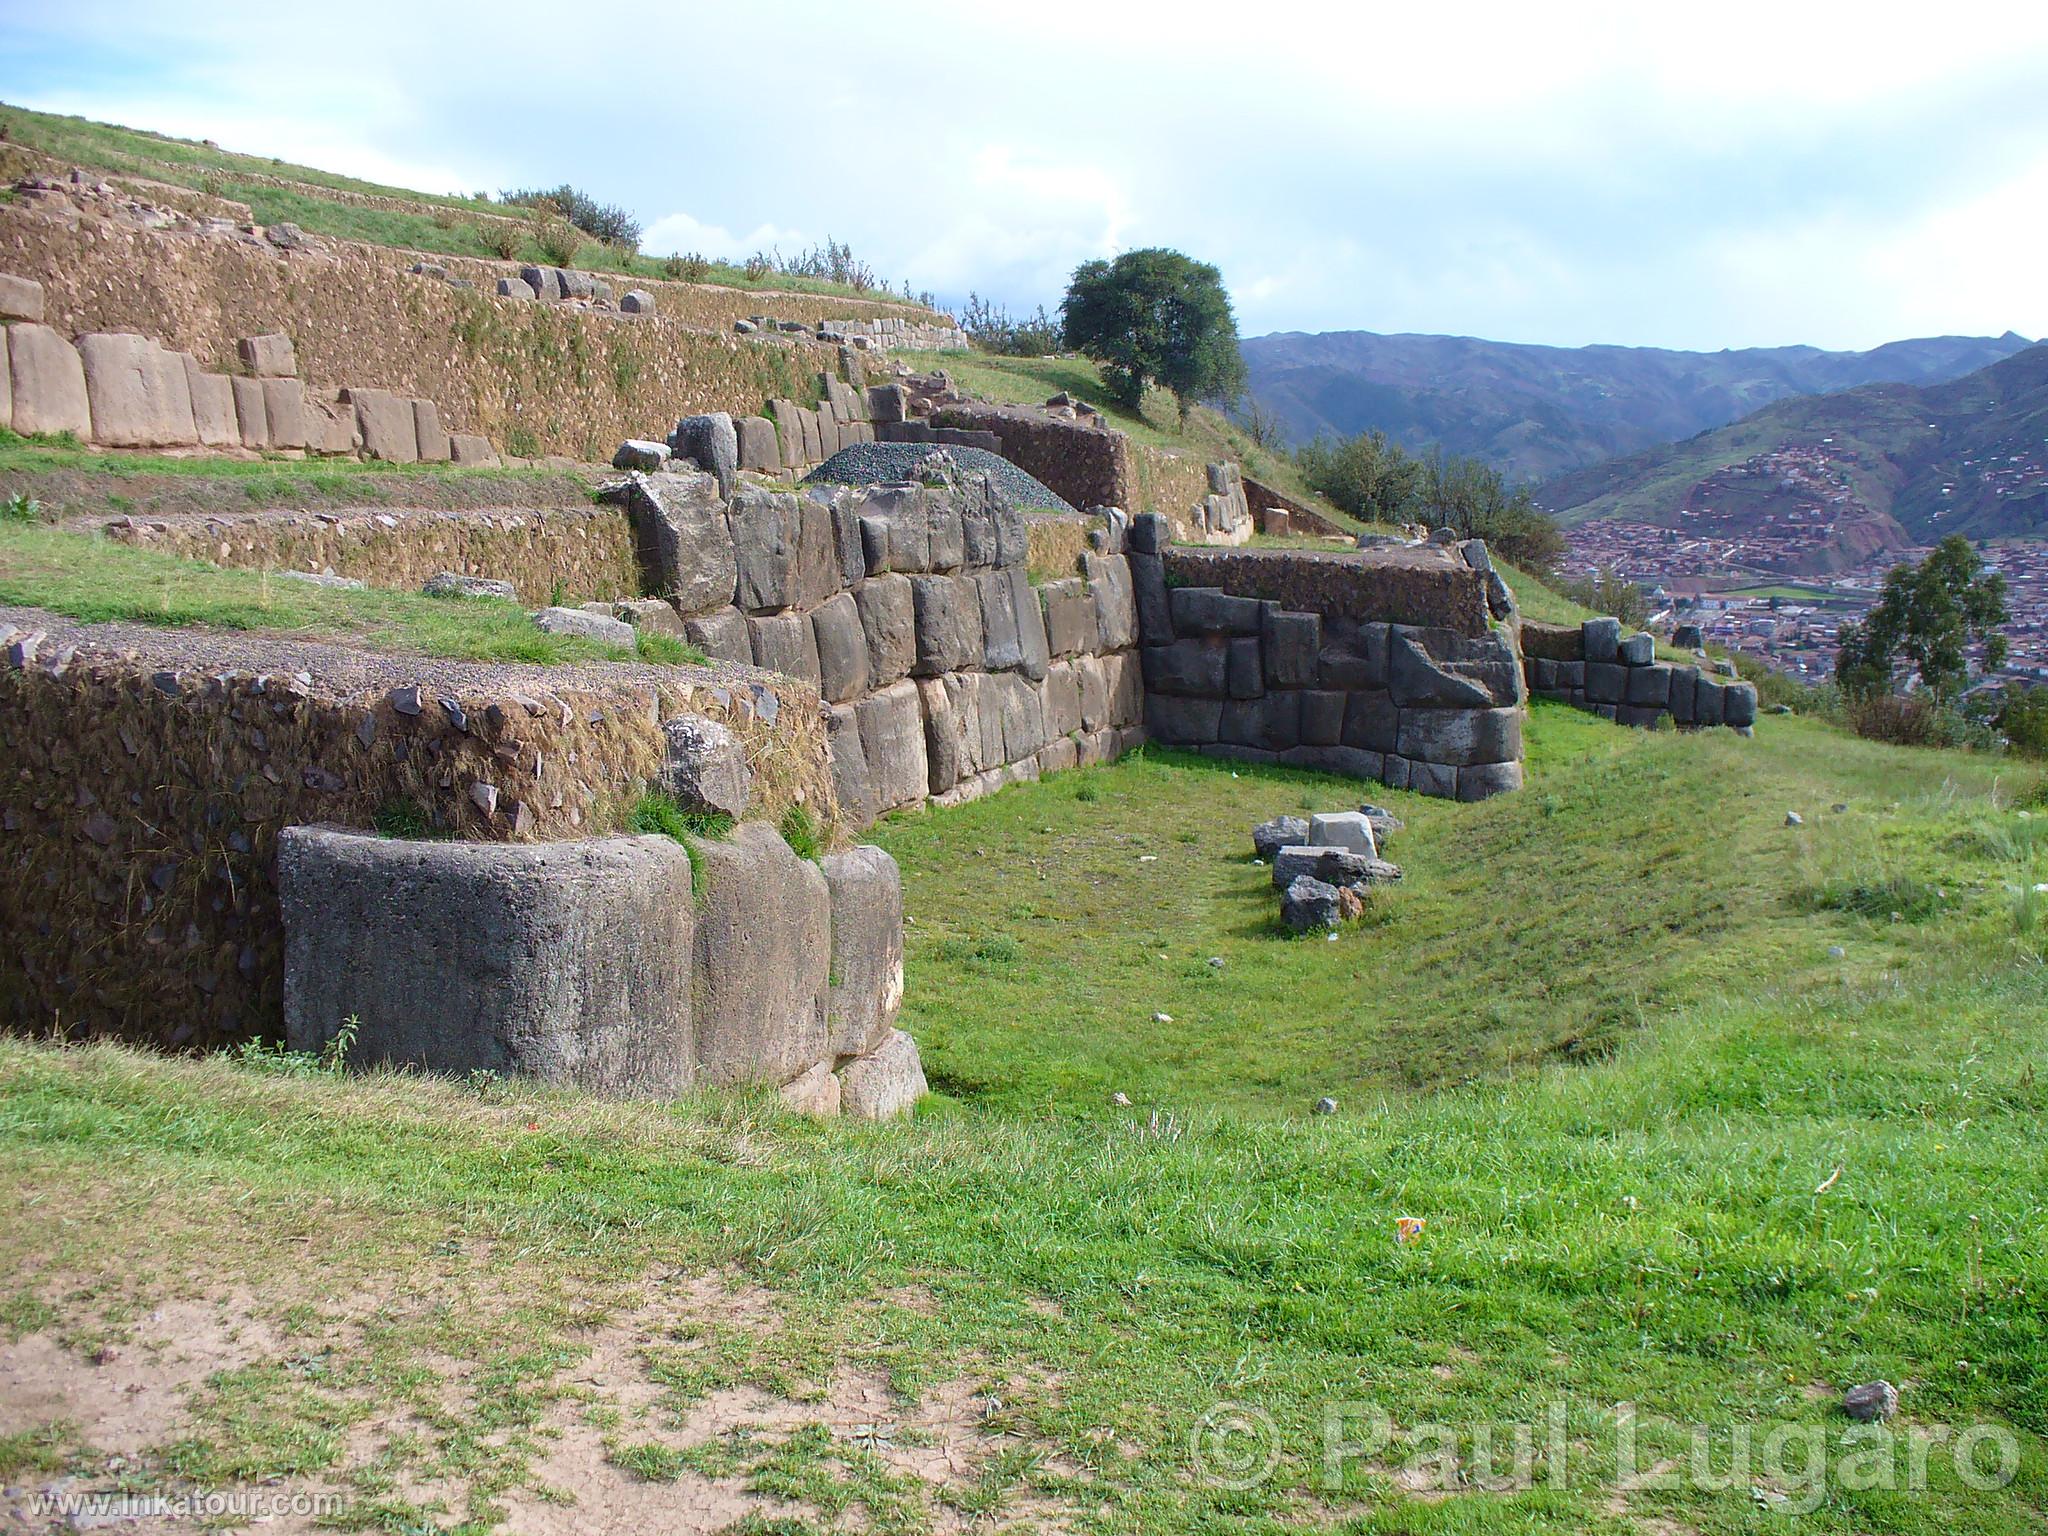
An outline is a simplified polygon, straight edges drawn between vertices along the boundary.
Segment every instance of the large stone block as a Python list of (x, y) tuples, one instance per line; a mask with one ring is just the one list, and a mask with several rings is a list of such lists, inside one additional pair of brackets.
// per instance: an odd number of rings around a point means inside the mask
[(1227, 644), (1226, 683), (1229, 698), (1241, 700), (1258, 697), (1265, 688), (1260, 641), (1255, 636), (1230, 639)]
[(684, 807), (740, 818), (751, 802), (752, 774), (742, 742), (728, 726), (703, 716), (680, 715), (663, 722), (665, 759), (660, 778), (662, 787)]
[(277, 333), (239, 338), (237, 345), (240, 358), (251, 375), (261, 378), (295, 378), (298, 372), (294, 346), (289, 336)]
[(857, 604), (851, 594), (840, 592), (812, 611), (810, 615), (820, 667), (821, 691), (827, 700), (837, 703), (847, 702), (868, 691), (871, 676), (864, 633)]
[(884, 486), (869, 493), (859, 502), (859, 519), (868, 573), (896, 572), (910, 574), (927, 573), (930, 565), (930, 520), (925, 502), (927, 494), (919, 487)]
[(1427, 629), (1396, 625), (1391, 630), (1389, 653), (1389, 686), (1397, 703), (1405, 707), (1483, 708), (1519, 704), (1526, 694), (1522, 671), (1511, 637), (1504, 629), (1470, 637), (1448, 629)]
[(1699, 667), (1687, 665), (1671, 667), (1670, 710), (1675, 722), (1682, 725), (1692, 724), (1695, 720), (1695, 696), (1701, 673)]
[(904, 994), (903, 898), (900, 873), (894, 859), (881, 848), (863, 845), (822, 858), (818, 864), (828, 889), (831, 919), (831, 965), (827, 1007), (829, 1050), (834, 1057), (861, 1056), (882, 1047), (895, 1022)]
[(984, 664), (989, 671), (1015, 670), (1023, 665), (1023, 653), (1011, 583), (1007, 571), (989, 569), (969, 577), (979, 598), (984, 650)]
[(1384, 753), (1396, 752), (1402, 712), (1389, 692), (1373, 690), (1357, 690), (1348, 694), (1341, 741), (1345, 746)]
[(1125, 555), (1088, 553), (1082, 555), (1083, 574), (1096, 603), (1101, 647), (1106, 650), (1123, 649), (1136, 643), (1138, 634), (1137, 619), (1131, 572)]
[(1219, 697), (1195, 697), (1149, 692), (1145, 699), (1145, 727), (1151, 738), (1163, 743), (1195, 746), (1218, 742), (1224, 701)]
[(411, 401), (381, 389), (353, 388), (344, 392), (344, 398), (355, 410), (357, 432), (365, 454), (374, 459), (398, 463), (418, 462), (417, 428)]
[(1654, 660), (1654, 638), (1647, 633), (1637, 632), (1621, 639), (1617, 646), (1617, 656), (1623, 664), (1632, 667), (1645, 667)]
[(783, 467), (791, 469), (800, 467), (807, 462), (801, 411), (792, 399), (779, 398), (769, 401), (769, 409), (774, 419), (782, 457)]
[(295, 378), (266, 377), (261, 380), (262, 394), (270, 447), (277, 449), (306, 448), (310, 441), (310, 426), (303, 383)]
[(1514, 708), (1494, 709), (1402, 709), (1395, 751), (1411, 760), (1462, 766), (1517, 760), (1522, 756), (1521, 710)]
[(1040, 686), (1019, 673), (988, 674), (983, 701), (984, 709), (988, 708), (991, 694), (1000, 717), (1002, 730), (1002, 762), (1015, 765), (1034, 758), (1047, 742), (1046, 722)]
[(271, 447), (270, 432), (262, 380), (237, 376), (229, 379), (237, 427), (237, 439), (242, 447), (257, 450)]
[(965, 562), (965, 536), (961, 509), (951, 496), (939, 491), (925, 498), (927, 526), (927, 568), (934, 572), (951, 572), (959, 570)]
[(1302, 693), (1301, 708), (1301, 736), (1303, 744), (1317, 746), (1338, 744), (1342, 737), (1347, 695), (1335, 690), (1309, 690)]
[(774, 422), (763, 416), (745, 416), (736, 421), (738, 464), (741, 469), (771, 473), (778, 471), (783, 467), (783, 457)]
[(1616, 663), (1621, 631), (1620, 620), (1610, 617), (1595, 617), (1583, 621), (1581, 627), (1583, 660), (1589, 663)]
[(502, 463), (500, 456), (492, 446), (488, 438), (480, 434), (450, 433), (450, 449), (452, 462), (458, 465), (497, 467)]
[(449, 462), (452, 457), (452, 439), (440, 419), (437, 405), (431, 401), (416, 398), (412, 403), (418, 458), (420, 462), (432, 463)]
[(839, 557), (829, 505), (812, 498), (748, 483), (730, 500), (729, 521), (737, 575), (735, 603), (744, 610), (758, 612), (814, 607), (837, 589)]
[(44, 320), (44, 294), (40, 282), (11, 274), (0, 274), (0, 320), (38, 323)]
[(1669, 708), (1671, 696), (1671, 667), (1663, 662), (1629, 666), (1625, 687), (1624, 702), (1635, 707), (1662, 711)]
[(233, 384), (229, 376), (204, 372), (190, 354), (180, 354), (185, 369), (196, 437), (203, 446), (239, 446), (240, 437)]
[(933, 796), (943, 795), (974, 772), (967, 722), (956, 707), (957, 693), (947, 685), (962, 674), (953, 674), (948, 677), (917, 679), (916, 684), (925, 727), (928, 788)]
[(1628, 669), (1617, 662), (1589, 662), (1585, 663), (1585, 690), (1589, 700), (1596, 703), (1619, 704), (1625, 696)]
[[(1031, 586), (1027, 569), (1021, 565), (1013, 565), (1006, 572), (1011, 587), (1012, 607), (1016, 617), (1022, 659), (1020, 669), (1026, 678), (1041, 680), (1046, 674), (1050, 659), (1050, 650), (1042, 609), (1035, 591)], [(1102, 612), (1100, 592), (1097, 596), (1098, 623)]]
[(886, 574), (869, 577), (853, 589), (868, 653), (871, 686), (886, 686), (908, 675), (918, 656), (914, 597), (909, 577), (897, 574)]
[(929, 772), (923, 718), (916, 682), (905, 680), (871, 694), (856, 705), (874, 815), (923, 799), (928, 792)]
[(1222, 742), (1277, 753), (1296, 747), (1300, 742), (1300, 692), (1287, 689), (1248, 699), (1233, 699), (1226, 702), (1219, 723), (1219, 738)]
[(1722, 686), (1723, 721), (1729, 726), (1739, 728), (1754, 726), (1757, 709), (1757, 692), (1754, 685), (1746, 682), (1729, 682)]
[(1145, 714), (1145, 691), (1139, 655), (1131, 650), (1103, 655), (1100, 659), (1105, 678), (1109, 702), (1109, 725), (1122, 728), (1141, 729)]
[(1227, 643), (1214, 639), (1186, 638), (1164, 646), (1146, 646), (1141, 652), (1145, 688), (1153, 694), (1222, 698), (1227, 691), (1227, 671), (1230, 652)]
[(1305, 744), (1281, 755), (1281, 761), (1290, 766), (1302, 767), (1369, 780), (1380, 780), (1383, 776), (1385, 755), (1377, 752), (1334, 745), (1311, 745)]
[(1132, 577), (1140, 642), (1146, 645), (1161, 645), (1171, 643), (1173, 636), (1169, 591), (1164, 580), (1163, 561), (1159, 555), (1139, 552), (1135, 548), (1126, 558)]
[(1169, 598), (1174, 629), (1178, 635), (1226, 635), (1255, 636), (1259, 633), (1262, 619), (1261, 604), (1257, 599), (1226, 594), (1219, 588), (1184, 587), (1171, 590)]
[(695, 972), (692, 989), (698, 1082), (709, 1085), (788, 1082), (828, 1055), (827, 995), (831, 960), (831, 902), (826, 880), (818, 867), (798, 857), (770, 825), (756, 821), (740, 823), (727, 840), (703, 839), (695, 845), (704, 889), (695, 924)]
[(685, 637), (711, 660), (753, 665), (752, 637), (745, 616), (732, 606), (684, 620)]
[(1041, 686), (1046, 739), (1050, 741), (1081, 729), (1083, 722), (1080, 678), (1072, 661), (1053, 662)]
[(733, 494), (739, 462), (739, 441), (733, 418), (727, 412), (709, 412), (680, 419), (668, 441), (673, 456), (692, 459), (698, 469), (715, 476), (721, 495), (729, 497)]
[(1271, 688), (1315, 688), (1319, 679), (1319, 659), (1322, 646), (1320, 615), (1309, 612), (1290, 612), (1272, 604), (1263, 604), (1261, 639), (1266, 685)]
[(362, 449), (362, 438), (356, 406), (340, 391), (319, 390), (306, 393), (304, 417), (307, 449), (312, 452), (332, 456), (354, 455)]
[(357, 1022), (352, 1060), (409, 1064), (444, 1072), (486, 1071), (534, 1077), (606, 1093), (665, 1095), (688, 1088), (693, 1080), (692, 963), (696, 930), (689, 854), (664, 836), (540, 844), (399, 841), (335, 828), (285, 828), (278, 845), (279, 898), (285, 933), (284, 1027), (292, 1049), (319, 1051), (350, 1018)]
[(754, 665), (803, 680), (822, 690), (822, 667), (816, 639), (809, 615), (797, 611), (768, 615), (750, 615), (747, 619)]
[(1050, 654), (1055, 657), (1069, 657), (1100, 649), (1099, 624), (1094, 600), (1079, 577), (1043, 583), (1038, 590), (1044, 611)]
[(1520, 761), (1463, 766), (1457, 770), (1456, 797), (1462, 801), (1475, 801), (1522, 788), (1524, 780), (1524, 767)]
[(653, 595), (671, 598), (685, 619), (730, 607), (736, 600), (737, 558), (724, 500), (712, 475), (682, 472), (630, 476), (621, 492)]
[(110, 446), (129, 447), (189, 446), (198, 442), (188, 381), (182, 357), (166, 351), (146, 337), (123, 333), (100, 333), (81, 336), (78, 345), (90, 408), (92, 441)]
[(1388, 687), (1391, 625), (1384, 623), (1348, 624), (1325, 624), (1324, 649), (1319, 657), (1318, 682), (1323, 689), (1344, 691), (1383, 690)]
[(865, 578), (867, 567), (859, 520), (859, 504), (852, 488), (820, 485), (805, 487), (803, 494), (827, 507), (831, 521), (836, 555), (838, 579), (841, 585), (850, 588)]
[(922, 677), (978, 666), (983, 658), (980, 601), (972, 578), (938, 575), (909, 577), (916, 620), (917, 659), (912, 671)]
[(914, 1040), (901, 1030), (892, 1030), (882, 1045), (868, 1055), (847, 1061), (839, 1070), (842, 1114), (853, 1118), (881, 1120), (909, 1113), (917, 1100), (929, 1091)]
[(1091, 653), (1083, 653), (1070, 658), (1079, 691), (1079, 700), (1082, 729), (1089, 732), (1099, 731), (1111, 725), (1109, 682), (1102, 658)]
[(876, 816), (856, 707), (852, 705), (827, 706), (827, 731), (835, 798), (841, 818), (851, 826), (866, 826)]
[(1408, 765), (1408, 788), (1416, 792), (1440, 798), (1456, 798), (1457, 780), (1460, 773), (1466, 771), (1446, 765), (1406, 758)]

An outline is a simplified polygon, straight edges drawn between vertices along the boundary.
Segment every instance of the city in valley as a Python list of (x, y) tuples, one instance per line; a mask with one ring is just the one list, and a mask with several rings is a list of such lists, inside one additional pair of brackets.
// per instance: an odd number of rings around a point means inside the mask
[[(1670, 524), (1609, 517), (1570, 528), (1566, 568), (1573, 575), (1608, 572), (1636, 582), (1649, 593), (1653, 616), (1670, 623), (1698, 623), (1707, 642), (1747, 654), (1803, 682), (1819, 683), (1832, 677), (1841, 626), (1870, 611), (1891, 568), (1923, 558), (1932, 545), (1912, 541), (1891, 515), (1872, 509), (1856, 492), (1841, 456), (1827, 442), (1777, 449), (1718, 472), (1694, 486)], [(1990, 681), (2048, 682), (2048, 542), (2010, 538), (1977, 545), (1985, 564), (2005, 576), (2010, 617), (2008, 659)], [(1960, 465), (1981, 496), (2037, 496), (2048, 487), (2048, 467), (2040, 454), (2023, 452)], [(1943, 484), (1940, 494), (1951, 497), (1960, 487)]]

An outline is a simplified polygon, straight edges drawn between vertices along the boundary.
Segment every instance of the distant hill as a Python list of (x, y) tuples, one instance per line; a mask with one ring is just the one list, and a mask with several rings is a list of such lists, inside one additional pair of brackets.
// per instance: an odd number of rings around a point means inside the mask
[(1602, 517), (1685, 527), (1718, 537), (1740, 537), (1825, 520), (1838, 554), (1854, 559), (1890, 544), (1925, 543), (1955, 531), (1975, 539), (2048, 538), (2048, 345), (2037, 345), (1961, 378), (1926, 386), (1882, 384), (1774, 403), (1734, 424), (1555, 478), (1535, 489), (1536, 500), (1570, 526)]
[(1882, 382), (1932, 384), (1969, 373), (2029, 346), (2024, 337), (1940, 337), (1894, 342), (1863, 352), (1833, 352), (1801, 346), (1702, 353), (1609, 346), (1559, 348), (1430, 335), (1337, 332), (1320, 334), (1286, 333), (1250, 338), (1243, 345), (1255, 398), (1279, 417), (1292, 441), (1377, 427), (1414, 449), (1440, 443), (1446, 451), (1480, 457), (1517, 480), (1540, 480), (1736, 421), (1775, 400)]

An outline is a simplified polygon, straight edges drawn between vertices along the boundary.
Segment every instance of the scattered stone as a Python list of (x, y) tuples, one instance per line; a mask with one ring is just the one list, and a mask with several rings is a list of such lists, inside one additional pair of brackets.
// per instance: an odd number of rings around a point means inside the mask
[(413, 717), (419, 716), (423, 709), (423, 697), (421, 689), (416, 685), (407, 685), (390, 690), (387, 698), (394, 711), (402, 715)]
[(1170, 1014), (1163, 1012), (1156, 1012), (1153, 1016), (1153, 1022), (1161, 1024), (1170, 1024), (1174, 1021)]
[(289, 570), (278, 573), (281, 577), (325, 588), (345, 590), (366, 590), (366, 583), (359, 579), (343, 577), (331, 571), (315, 572)]
[(1795, 811), (1787, 811), (1784, 825), (1788, 827), (1799, 827), (1804, 825), (1803, 815)]
[(656, 309), (656, 301), (653, 295), (645, 290), (629, 289), (620, 298), (619, 307), (622, 312), (632, 314), (653, 314)]
[(668, 756), (661, 775), (662, 787), (685, 806), (719, 812), (738, 819), (750, 803), (752, 776), (741, 741), (728, 727), (705, 716), (682, 715), (663, 723)]
[(515, 583), (505, 580), (444, 571), (429, 578), (422, 586), (423, 594), (432, 597), (459, 597), (464, 598), (487, 597), (517, 600)]
[(1846, 803), (1836, 803), (1831, 806), (1832, 813), (1837, 814), (1843, 814), (1847, 812), (1849, 808)]
[(1251, 833), (1258, 858), (1269, 861), (1284, 847), (1306, 844), (1309, 840), (1309, 822), (1302, 817), (1282, 816), (1255, 826)]
[(1333, 1115), (1337, 1109), (1337, 1102), (1333, 1097), (1325, 1096), (1317, 1099), (1313, 1107), (1313, 1114), (1320, 1116)]
[(1126, 1093), (1119, 1091), (1112, 1094), (1110, 1102), (1113, 1107), (1122, 1108), (1129, 1108), (1133, 1103)]
[(1851, 1387), (1844, 1393), (1843, 1407), (1848, 1416), (1860, 1422), (1874, 1422), (1890, 1418), (1896, 1412), (1899, 1405), (1899, 1396), (1895, 1387), (1887, 1381), (1881, 1379)]
[(615, 452), (611, 463), (614, 468), (647, 472), (658, 472), (668, 462), (670, 455), (668, 446), (664, 443), (647, 440), (628, 439), (623, 442)]
[(1210, 956), (1206, 963), (1211, 969), (1221, 969), (1225, 967), (1225, 961), (1223, 957), (1219, 956)]
[(891, 1030), (885, 1042), (871, 1054), (848, 1061), (839, 1071), (842, 1087), (842, 1113), (853, 1117), (875, 1120), (906, 1114), (929, 1089), (914, 1040), (902, 1030)]
[(1829, 945), (1827, 953), (1830, 959), (1840, 960), (1846, 957), (1846, 950), (1843, 945)]
[(479, 781), (471, 784), (468, 792), (471, 800), (486, 817), (494, 815), (497, 807), (498, 791), (494, 786)]
[(1377, 856), (1377, 847), (1369, 819), (1362, 811), (1314, 815), (1310, 820), (1308, 843), (1315, 846), (1344, 848), (1371, 858)]
[(692, 459), (699, 469), (716, 477), (721, 495), (731, 497), (739, 462), (737, 430), (730, 413), (714, 412), (686, 417), (679, 421), (667, 444), (673, 456)]
[(573, 636), (587, 639), (597, 643), (617, 646), (630, 650), (635, 646), (635, 635), (631, 626), (620, 620), (575, 608), (549, 607), (533, 613), (532, 619), (536, 627), (545, 633)]
[(1341, 920), (1338, 889), (1306, 874), (1295, 878), (1286, 888), (1282, 905), (1282, 918), (1288, 927), (1298, 933), (1318, 928), (1335, 928)]

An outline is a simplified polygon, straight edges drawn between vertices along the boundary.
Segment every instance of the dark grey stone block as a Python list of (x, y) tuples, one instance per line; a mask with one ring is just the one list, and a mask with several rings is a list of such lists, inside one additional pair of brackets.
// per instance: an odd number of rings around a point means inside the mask
[(1193, 697), (1149, 692), (1145, 699), (1145, 727), (1151, 738), (1163, 743), (1179, 745), (1206, 745), (1215, 743), (1219, 738), (1223, 700), (1219, 697)]
[(1360, 690), (1348, 694), (1342, 743), (1349, 747), (1389, 753), (1397, 750), (1401, 713), (1388, 692)]
[(1170, 590), (1169, 596), (1173, 625), (1177, 634), (1184, 636), (1223, 634), (1241, 636), (1256, 636), (1260, 629), (1262, 604), (1256, 599), (1225, 594), (1220, 588), (1183, 587)]
[(1396, 750), (1407, 759), (1456, 766), (1518, 760), (1522, 754), (1521, 710), (1514, 708), (1475, 710), (1439, 709), (1402, 709)]
[(1621, 631), (1620, 620), (1610, 617), (1597, 617), (1583, 621), (1581, 627), (1584, 661), (1591, 663), (1611, 663), (1616, 660)]
[(1669, 707), (1672, 689), (1670, 665), (1662, 663), (1629, 666), (1623, 702), (1633, 706), (1663, 710)]
[(826, 700), (836, 703), (849, 702), (869, 690), (871, 675), (866, 640), (859, 609), (853, 595), (841, 591), (809, 613), (820, 667), (820, 688)]
[(1318, 682), (1322, 627), (1320, 616), (1314, 613), (1291, 612), (1267, 603), (1264, 607), (1261, 637), (1266, 684), (1274, 688), (1314, 688)]
[(1628, 669), (1615, 662), (1587, 662), (1585, 690), (1588, 700), (1596, 703), (1615, 704), (1621, 702), (1625, 695)]
[(1333, 745), (1341, 742), (1347, 695), (1333, 690), (1305, 691), (1301, 697), (1301, 736), (1303, 744), (1316, 746)]
[(916, 619), (916, 659), (913, 675), (928, 676), (979, 666), (983, 656), (980, 603), (972, 578), (939, 575), (909, 577)]
[(1632, 667), (1646, 666), (1654, 660), (1654, 641), (1652, 636), (1646, 633), (1639, 632), (1625, 637), (1618, 642), (1617, 653), (1622, 664)]
[(695, 845), (704, 889), (696, 920), (692, 995), (698, 1081), (703, 1084), (786, 1083), (828, 1055), (827, 996), (831, 958), (831, 902), (825, 878), (816, 866), (798, 857), (771, 825), (758, 821), (740, 823), (727, 839), (702, 839)]
[(1189, 638), (1168, 646), (1146, 647), (1141, 651), (1145, 689), (1150, 693), (1221, 698), (1227, 691), (1228, 647), (1220, 641)]
[(1229, 639), (1226, 669), (1227, 693), (1233, 699), (1247, 699), (1256, 697), (1264, 691), (1264, 677), (1259, 640), (1255, 637)]

